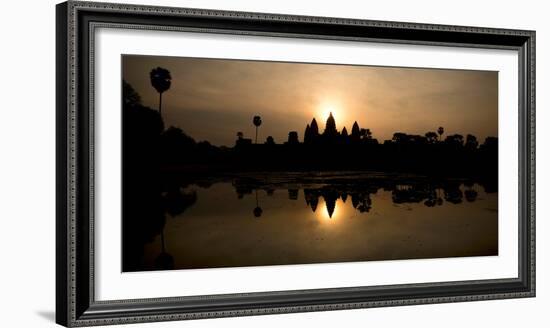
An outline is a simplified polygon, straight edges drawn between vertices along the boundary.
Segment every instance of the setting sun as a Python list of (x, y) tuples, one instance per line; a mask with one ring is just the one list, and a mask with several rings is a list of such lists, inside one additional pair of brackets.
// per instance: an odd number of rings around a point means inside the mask
[(318, 115), (316, 115), (321, 122), (325, 122), (327, 120), (331, 113), (332, 113), (333, 117), (340, 119), (338, 120), (343, 120), (342, 110), (338, 107), (333, 105), (322, 105), (319, 110)]

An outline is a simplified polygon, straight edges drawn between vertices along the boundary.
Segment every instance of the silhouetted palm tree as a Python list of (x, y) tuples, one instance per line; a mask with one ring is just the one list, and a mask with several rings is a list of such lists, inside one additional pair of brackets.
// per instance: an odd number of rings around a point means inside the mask
[(170, 88), (171, 84), (171, 77), (170, 72), (166, 69), (158, 67), (150, 71), (150, 80), (152, 85), (156, 90), (159, 94), (159, 114), (161, 114), (162, 108), (162, 94)]
[(256, 134), (255, 143), (257, 143), (258, 133), (258, 127), (262, 124), (261, 117), (259, 116), (254, 116), (253, 121), (253, 123), (256, 128)]
[(437, 131), (437, 133), (439, 134), (439, 138), (441, 142), (441, 140), (442, 136), (444, 132), (444, 128), (443, 127), (439, 127)]

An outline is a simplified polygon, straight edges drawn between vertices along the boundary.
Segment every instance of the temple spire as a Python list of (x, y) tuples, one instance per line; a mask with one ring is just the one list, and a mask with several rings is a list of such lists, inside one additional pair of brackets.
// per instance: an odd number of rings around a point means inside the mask
[(336, 126), (335, 120), (332, 114), (332, 112), (330, 112), (328, 119), (327, 119), (325, 128), (324, 135), (329, 136), (336, 136), (338, 133)]

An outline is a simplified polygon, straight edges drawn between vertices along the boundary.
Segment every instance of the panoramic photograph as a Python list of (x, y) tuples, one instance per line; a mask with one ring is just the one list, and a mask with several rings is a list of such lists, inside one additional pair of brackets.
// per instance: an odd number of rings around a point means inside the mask
[(442, 258), (498, 255), (498, 71), (486, 71), (307, 63), (132, 55), (122, 55), (122, 272), (257, 266)]

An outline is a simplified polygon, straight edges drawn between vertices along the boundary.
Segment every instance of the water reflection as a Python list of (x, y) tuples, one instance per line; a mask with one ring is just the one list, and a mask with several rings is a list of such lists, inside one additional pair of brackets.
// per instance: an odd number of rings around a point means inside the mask
[[(303, 191), (305, 203), (315, 212), (318, 206), (321, 197), (324, 201), (329, 219), (334, 214), (337, 199), (341, 199), (344, 204), (349, 196), (354, 209), (361, 213), (368, 213), (372, 207), (371, 194), (376, 194), (380, 188), (391, 192), (393, 204), (422, 203), (427, 207), (442, 206), (445, 201), (454, 204), (461, 204), (464, 198), (469, 202), (474, 202), (478, 194), (474, 187), (474, 183), (470, 181), (444, 181), (437, 183), (430, 183), (415, 181), (404, 184), (397, 180), (391, 182), (380, 180), (370, 181), (370, 185), (364, 185), (360, 183), (348, 184), (344, 183), (340, 184), (335, 183), (318, 187), (304, 187)], [(254, 216), (259, 217), (263, 211), (258, 204), (258, 190), (264, 190), (268, 196), (272, 196), (275, 190), (272, 183), (264, 187), (260, 181), (249, 178), (239, 178), (234, 180), (232, 184), (239, 199), (243, 199), (244, 195), (255, 193), (256, 197), (256, 207), (254, 211)], [(287, 189), (289, 200), (298, 200), (299, 188), (293, 187)]]
[[(369, 175), (296, 175), (278, 174), (190, 179), (180, 177), (173, 179), (163, 188), (161, 205), (165, 214), (161, 228), (151, 232), (152, 236), (123, 260), (131, 259), (131, 265), (125, 265), (126, 271), (289, 264), (462, 256), (498, 255), (498, 196), (495, 185), (485, 181), (451, 180), (438, 180), (415, 177), (394, 177)], [(137, 233), (129, 229), (125, 226), (125, 233)]]
[(256, 206), (253, 211), (254, 216), (258, 218), (261, 217), (261, 216), (263, 212), (262, 208), (259, 206), (258, 195), (258, 190), (255, 191), (256, 201)]

